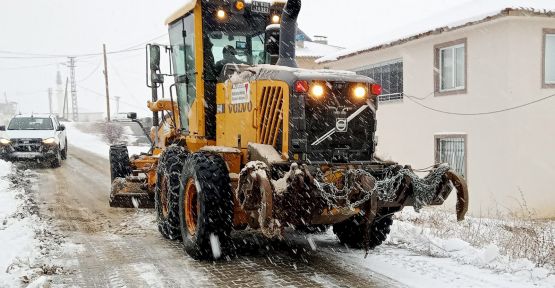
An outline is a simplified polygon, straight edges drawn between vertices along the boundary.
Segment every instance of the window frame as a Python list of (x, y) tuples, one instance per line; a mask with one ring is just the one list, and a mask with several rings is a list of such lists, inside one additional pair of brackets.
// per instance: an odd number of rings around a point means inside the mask
[[(434, 88), (435, 96), (443, 96), (461, 94), (466, 94), (468, 87), (468, 51), (467, 38), (462, 38), (457, 40), (446, 42), (434, 45), (434, 72)], [(441, 89), (442, 74), (441, 67), (442, 66), (441, 51), (448, 49), (452, 49), (454, 50), (460, 47), (464, 47), (464, 86), (447, 89)], [(456, 60), (455, 53), (453, 53), (453, 62), (455, 63)], [(453, 80), (456, 81), (456, 75), (457, 74), (453, 73)], [(455, 65), (453, 65), (453, 71), (456, 71)]]
[(439, 140), (446, 139), (462, 138), (464, 142), (464, 176), (463, 178), (468, 181), (468, 135), (465, 133), (449, 133), (447, 134), (435, 134), (434, 137), (434, 160), (436, 164), (439, 163), (440, 156), (439, 145)]
[[(360, 74), (369, 77), (371, 76), (362, 73), (365, 71), (368, 71), (376, 68), (388, 66), (400, 63), (401, 65), (401, 77), (399, 78), (400, 82), (399, 84), (401, 92), (379, 95), (378, 98), (379, 103), (402, 103), (404, 100), (404, 58), (396, 58), (389, 60), (380, 62), (358, 68), (359, 69), (353, 70), (358, 74)], [(377, 80), (371, 77), (374, 81), (378, 81)], [(383, 84), (378, 82), (381, 86)]]
[(547, 82), (546, 75), (546, 52), (547, 36), (551, 36), (555, 37), (555, 28), (545, 28), (543, 29), (542, 38), (542, 72), (542, 88), (555, 88), (555, 81), (553, 82)]

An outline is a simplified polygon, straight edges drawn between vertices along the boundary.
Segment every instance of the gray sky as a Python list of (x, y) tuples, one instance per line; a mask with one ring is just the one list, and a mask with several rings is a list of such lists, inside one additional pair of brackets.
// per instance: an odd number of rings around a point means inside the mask
[[(9, 100), (17, 101), (22, 112), (48, 112), (47, 88), (55, 88), (56, 72), (59, 68), (64, 79), (68, 74), (66, 57), (36, 58), (32, 55), (9, 54), (8, 52), (61, 55), (78, 55), (102, 52), (102, 43), (106, 43), (109, 51), (125, 49), (131, 47), (143, 47), (145, 43), (157, 37), (156, 41), (166, 43), (164, 20), (174, 10), (183, 4), (183, 0), (154, 1), (150, 0), (97, 0), (93, 1), (71, 0), (0, 0), (0, 94), (6, 92)], [(298, 24), (308, 35), (327, 35), (331, 44), (350, 48), (362, 46), (379, 36), (387, 35), (388, 31), (398, 30), (404, 26), (469, 0), (382, 0), (305, 0)], [(110, 95), (121, 97), (120, 111), (136, 111), (146, 115), (146, 101), (151, 95), (144, 82), (144, 52), (140, 50), (125, 53), (109, 55)], [(100, 56), (77, 57), (77, 68), (76, 73), (79, 108), (82, 112), (104, 111), (105, 107), (104, 86)], [(26, 57), (17, 59), (8, 57)]]

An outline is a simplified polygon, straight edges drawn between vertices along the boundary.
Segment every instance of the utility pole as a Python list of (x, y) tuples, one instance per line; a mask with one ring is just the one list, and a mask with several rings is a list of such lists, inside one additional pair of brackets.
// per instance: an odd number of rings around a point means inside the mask
[(77, 94), (76, 88), (75, 71), (75, 57), (69, 57), (69, 64), (70, 72), (71, 86), (72, 106), (72, 120), (74, 121), (78, 121), (79, 119), (78, 111)]
[(49, 114), (52, 114), (52, 88), (49, 88), (48, 91), (49, 108)]
[(65, 89), (64, 96), (64, 101), (62, 114), (63, 119), (65, 119), (67, 120), (69, 116), (68, 97), (68, 80), (70, 80), (66, 77)]
[(111, 121), (110, 112), (110, 106), (109, 87), (108, 76), (107, 61), (106, 46), (107, 45), (103, 44), (103, 48), (104, 68), (105, 85), (106, 93), (106, 97), (107, 117), (107, 121), (109, 122)]

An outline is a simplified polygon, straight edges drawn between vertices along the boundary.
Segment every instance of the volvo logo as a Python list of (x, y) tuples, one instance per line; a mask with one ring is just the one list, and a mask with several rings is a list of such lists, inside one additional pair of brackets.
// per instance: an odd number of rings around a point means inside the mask
[(347, 132), (348, 126), (348, 122), (347, 118), (338, 118), (336, 121), (336, 130), (339, 132)]

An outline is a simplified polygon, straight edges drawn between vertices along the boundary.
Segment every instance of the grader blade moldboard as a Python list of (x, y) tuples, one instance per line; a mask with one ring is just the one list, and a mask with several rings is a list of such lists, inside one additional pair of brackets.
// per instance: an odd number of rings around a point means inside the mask
[(154, 208), (154, 199), (153, 194), (143, 189), (140, 183), (129, 182), (122, 178), (115, 178), (112, 184), (112, 190), (110, 196), (110, 202), (109, 200), (110, 207), (123, 208)]

